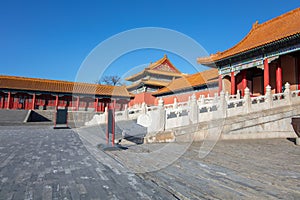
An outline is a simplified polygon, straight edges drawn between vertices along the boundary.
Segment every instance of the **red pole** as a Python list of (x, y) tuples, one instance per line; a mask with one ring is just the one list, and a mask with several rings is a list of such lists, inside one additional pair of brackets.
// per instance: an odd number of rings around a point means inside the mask
[(298, 69), (297, 73), (298, 71), (298, 79), (297, 77), (298, 86), (297, 90), (300, 90), (300, 60), (298, 56), (296, 59), (296, 69)]
[(3, 107), (3, 101), (4, 103), (3, 99), (4, 101), (4, 96), (1, 96), (1, 98), (0, 96), (1, 100), (0, 104), (1, 103), (0, 105), (0, 109), (4, 108)]
[(36, 109), (35, 108), (35, 104), (36, 94), (34, 92), (32, 99), (32, 110)]
[(78, 95), (76, 103), (76, 111), (80, 110), (79, 109), (79, 105), (80, 97)]
[(98, 110), (98, 98), (96, 98), (95, 101), (95, 112), (99, 111)]
[(57, 111), (58, 107), (58, 95), (56, 95), (55, 108)]
[(107, 126), (106, 129), (106, 143), (108, 146), (109, 142), (109, 112), (110, 106), (109, 108), (109, 104), (108, 102), (106, 117), (106, 122)]
[(100, 112), (103, 112), (103, 104), (104, 103), (100, 102)]
[(235, 77), (234, 72), (231, 72), (231, 95), (235, 95), (236, 91)]
[(282, 91), (282, 69), (280, 63), (277, 63), (276, 74), (276, 89), (277, 93), (281, 93)]
[(220, 91), (221, 92), (223, 88), (222, 79), (222, 75), (219, 75), (219, 80), (217, 81), (219, 81), (218, 85), (219, 83), (219, 88), (218, 92), (220, 95)]
[(11, 96), (11, 92), (8, 92), (8, 98), (6, 108), (9, 109), (10, 107)]
[(266, 88), (269, 84), (269, 65), (268, 60), (266, 57), (264, 60), (264, 90), (266, 94)]
[(115, 136), (115, 114), (116, 100), (114, 100), (113, 103), (112, 112), (113, 110), (112, 117), (112, 146), (114, 146), (115, 142), (114, 144)]
[(247, 72), (248, 71), (244, 70), (242, 72), (242, 96), (244, 96), (244, 91), (247, 86), (247, 77), (246, 76)]

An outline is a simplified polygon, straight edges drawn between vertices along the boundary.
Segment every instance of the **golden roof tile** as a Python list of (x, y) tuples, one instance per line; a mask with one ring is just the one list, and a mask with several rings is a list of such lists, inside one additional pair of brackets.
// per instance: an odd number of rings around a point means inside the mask
[(83, 94), (96, 95), (111, 96), (128, 97), (133, 96), (129, 94), (125, 86), (117, 86), (103, 85), (86, 83), (72, 82), (66, 81), (52, 80), (33, 78), (10, 76), (0, 75), (0, 88), (3, 89), (24, 90), (29, 91), (50, 92), (57, 93), (66, 93)]
[[(173, 65), (166, 55), (164, 55), (164, 57), (153, 63), (150, 63), (150, 65), (140, 72), (125, 78), (125, 80), (129, 81), (133, 81), (138, 79), (144, 76), (148, 73), (149, 74), (156, 74), (160, 75), (180, 77), (184, 75)], [(172, 71), (167, 71), (167, 68), (165, 68), (161, 67), (163, 63), (168, 63), (168, 64), (171, 68)]]
[(171, 93), (173, 93), (192, 88), (199, 86), (205, 85), (208, 83), (217, 82), (218, 80), (218, 70), (216, 69), (211, 69), (191, 75), (173, 80), (170, 84), (163, 88), (153, 93), (153, 95), (157, 96), (160, 95)]
[(256, 21), (253, 25), (251, 31), (247, 34), (245, 38), (243, 39), (237, 44), (231, 48), (223, 52), (218, 52), (207, 57), (202, 57), (197, 59), (199, 64), (209, 65), (213, 63), (233, 56), (237, 54), (242, 53), (261, 46), (280, 40), (300, 33), (300, 7), (289, 12), (279, 16), (264, 23), (260, 24)]

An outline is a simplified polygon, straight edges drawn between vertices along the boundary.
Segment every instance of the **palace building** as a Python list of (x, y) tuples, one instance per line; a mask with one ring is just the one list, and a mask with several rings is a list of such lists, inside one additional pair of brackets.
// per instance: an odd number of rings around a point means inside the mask
[(219, 91), (227, 91), (233, 95), (240, 91), (244, 96), (244, 89), (248, 87), (251, 95), (256, 96), (265, 94), (266, 87), (270, 86), (273, 93), (279, 93), (283, 92), (285, 83), (289, 82), (292, 90), (300, 89), (300, 8), (298, 8), (261, 24), (257, 22), (253, 24), (252, 28), (245, 38), (233, 47), (223, 52), (219, 52), (208, 57), (204, 57), (198, 58), (198, 63), (204, 65), (212, 67), (217, 67), (219, 71)]
[(124, 86), (113, 86), (94, 84), (70, 82), (66, 81), (48, 80), (44, 79), (30, 78), (11, 76), (6, 76), (0, 75), (0, 109), (19, 109), (32, 110), (36, 109), (43, 110), (54, 110), (58, 108), (63, 108), (72, 111), (88, 111), (103, 112), (108, 103), (116, 99), (116, 109), (122, 109), (125, 107), (132, 97), (128, 92)]
[(148, 67), (147, 67), (142, 71), (126, 78), (126, 80), (132, 82), (132, 85), (127, 86), (127, 90), (135, 95), (135, 98), (130, 102), (130, 106), (137, 104), (145, 103), (148, 105), (155, 105), (155, 97), (151, 95), (158, 90), (167, 86), (173, 80), (185, 76), (185, 74), (181, 73), (171, 62), (165, 54), (164, 57), (154, 63), (150, 63)]
[(149, 106), (153, 105), (157, 105), (158, 98), (162, 98), (165, 104), (173, 103), (175, 98), (180, 102), (187, 101), (189, 97), (194, 93), (198, 99), (201, 95), (209, 96), (222, 91), (235, 95), (239, 91), (243, 97), (245, 88), (249, 88), (251, 96), (265, 95), (266, 87), (270, 86), (273, 93), (279, 93), (283, 92), (285, 83), (289, 82), (292, 90), (296, 90), (300, 89), (300, 8), (298, 8), (261, 24), (257, 22), (253, 24), (252, 28), (245, 38), (228, 50), (197, 59), (198, 63), (213, 68), (208, 70), (191, 75), (184, 74), (177, 69), (171, 62), (166, 55), (159, 60), (153, 63), (140, 72), (126, 78), (126, 80), (133, 83), (128, 86), (114, 86), (72, 82), (20, 77), (0, 75), (0, 109), (27, 109), (54, 110), (58, 108), (65, 108), (71, 111), (88, 111), (103, 112), (108, 103), (116, 101), (117, 109), (121, 110), (125, 108), (125, 105), (133, 106), (139, 104), (145, 103)]

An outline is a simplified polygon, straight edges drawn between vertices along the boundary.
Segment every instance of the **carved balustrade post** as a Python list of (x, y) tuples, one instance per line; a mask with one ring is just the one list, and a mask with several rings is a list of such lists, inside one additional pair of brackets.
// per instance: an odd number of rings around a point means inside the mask
[(190, 110), (189, 115), (190, 121), (191, 119), (192, 124), (197, 123), (198, 123), (199, 107), (198, 108), (196, 97), (194, 93), (191, 97), (191, 100), (189, 108)]
[(244, 98), (245, 102), (244, 106), (247, 113), (251, 112), (251, 104), (252, 104), (250, 96), (250, 92), (248, 87), (246, 87), (244, 91)]
[(266, 97), (267, 106), (268, 108), (272, 108), (273, 106), (273, 98), (271, 90), (271, 86), (269, 85), (267, 86), (266, 87), (266, 92), (265, 99)]
[(226, 91), (225, 95), (225, 99), (228, 103), (229, 99), (229, 95), (228, 91)]
[(145, 102), (143, 102), (141, 108), (141, 114), (146, 114), (147, 110), (147, 106)]
[(174, 98), (173, 109), (177, 109), (178, 107), (177, 98)]
[(237, 90), (236, 98), (238, 99), (242, 99), (241, 98), (240, 90)]
[(220, 93), (220, 97), (219, 106), (222, 117), (226, 118), (224, 117), (226, 117), (227, 109), (227, 102), (226, 97), (224, 91), (221, 91)]
[(291, 96), (290, 85), (288, 82), (285, 84), (284, 97), (286, 100), (287, 104), (290, 104), (291, 102)]
[(129, 119), (129, 115), (128, 108), (127, 104), (125, 105), (124, 114), (124, 119), (127, 120)]
[(162, 98), (161, 97), (158, 101), (158, 105), (159, 115), (158, 119), (151, 119), (154, 120), (158, 120), (159, 128), (158, 132), (159, 131), (164, 131), (165, 127), (166, 118), (166, 114), (164, 106), (164, 102)]

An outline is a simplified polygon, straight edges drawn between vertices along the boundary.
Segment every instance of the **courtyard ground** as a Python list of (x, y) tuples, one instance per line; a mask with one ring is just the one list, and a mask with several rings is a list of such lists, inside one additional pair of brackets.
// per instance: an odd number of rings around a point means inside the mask
[[(136, 145), (132, 143), (124, 144), (128, 148), (125, 150), (104, 152), (96, 146), (104, 142), (103, 137), (96, 127), (92, 129), (63, 129), (55, 130), (48, 126), (0, 126), (0, 199), (279, 199), (300, 199), (300, 147), (295, 145), (292, 141), (285, 139), (253, 140), (219, 141), (210, 153), (204, 158), (199, 158), (199, 149), (202, 143), (193, 143), (189, 146), (183, 143), (167, 148), (165, 144), (148, 144)], [(170, 150), (174, 153), (168, 154), (162, 153)], [(179, 150), (184, 149), (183, 154), (178, 154)], [(174, 155), (178, 156), (174, 160), (170, 159)], [(154, 152), (158, 152), (162, 156), (157, 156)]]

